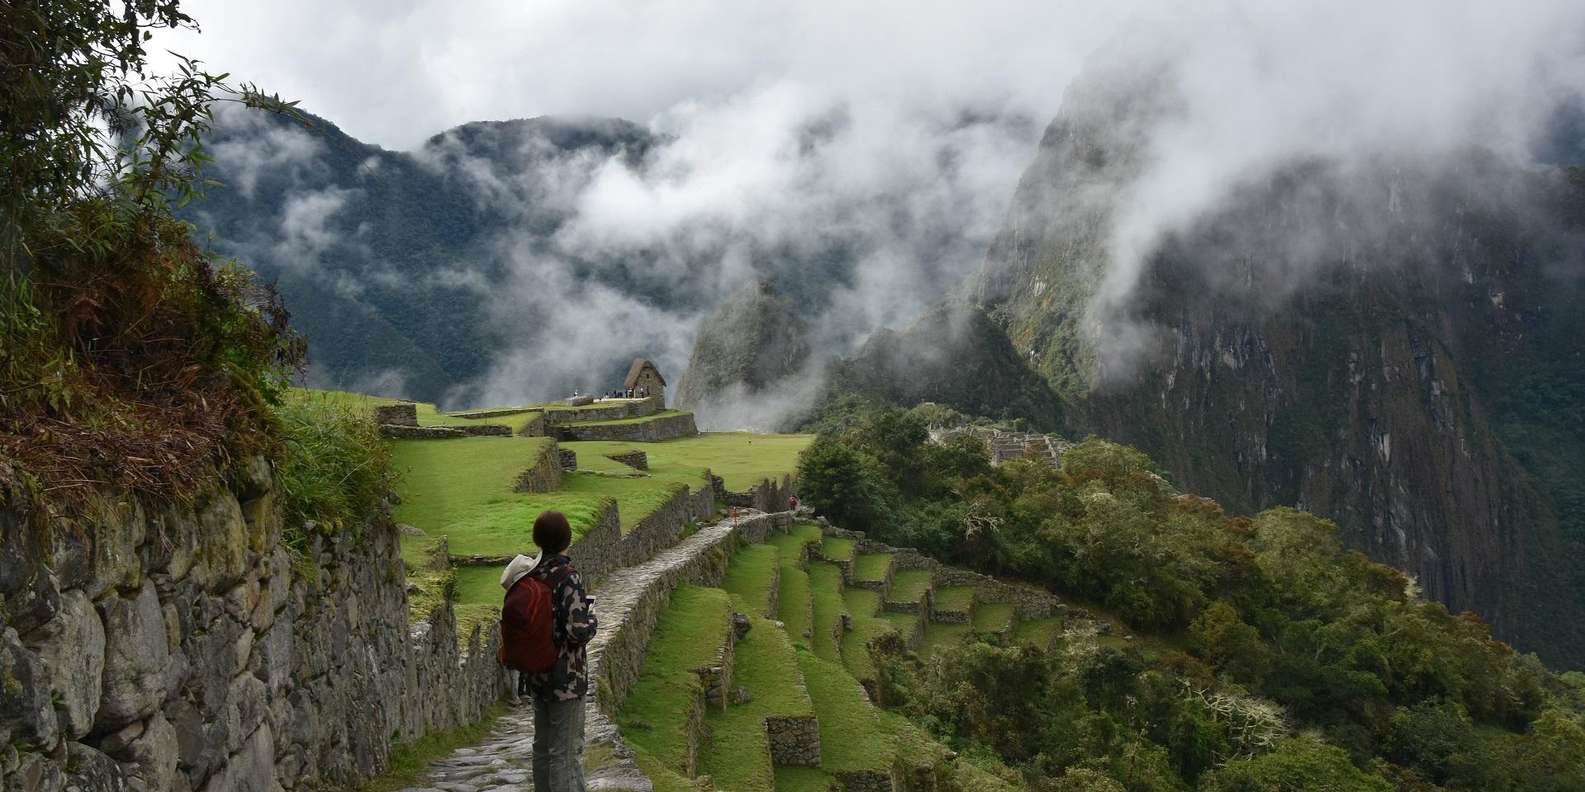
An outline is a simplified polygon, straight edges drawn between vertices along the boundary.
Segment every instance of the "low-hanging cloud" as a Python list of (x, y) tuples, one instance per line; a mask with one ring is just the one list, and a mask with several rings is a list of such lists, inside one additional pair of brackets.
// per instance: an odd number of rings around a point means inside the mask
[[(876, 328), (904, 324), (978, 268), (1046, 124), (1077, 75), (1118, 61), (1149, 70), (1164, 100), (1144, 129), (1141, 168), (1108, 221), (1106, 265), (1091, 309), (1094, 328), (1125, 312), (1145, 263), (1164, 238), (1218, 207), (1239, 187), (1300, 158), (1363, 164), (1400, 154), (1452, 156), (1471, 141), (1516, 160), (1525, 160), (1553, 108), (1585, 85), (1585, 5), (1557, 0), (1502, 5), (1416, 0), (1271, 3), (1249, 0), (1177, 2), (771, 3), (680, 0), (638, 5), (608, 0), (524, 4), (473, 0), (450, 4), (352, 2), (327, 7), (296, 0), (270, 6), (190, 1), (205, 35), (173, 37), (169, 45), (297, 99), (365, 140), (405, 150), (432, 169), (473, 183), (479, 206), (502, 225), (487, 262), (452, 262), (434, 276), (486, 296), (488, 321), (505, 329), (496, 369), (477, 382), (460, 383), (456, 398), (507, 401), (562, 395), (567, 386), (600, 387), (589, 364), (639, 353), (655, 356), (675, 379), (686, 363), (695, 326), (712, 305), (746, 283), (767, 277), (802, 298), (821, 358), (846, 352)], [(435, 131), (472, 121), (544, 114), (621, 116), (647, 127), (659, 141), (641, 157), (524, 151), (504, 161), (475, 157), (451, 135), (421, 146)], [(1148, 329), (1115, 326), (1109, 354), (1128, 358), (1149, 344)], [(247, 151), (246, 168), (303, 153), (291, 138)], [(558, 228), (548, 240), (527, 232), (548, 211), (558, 216)], [(326, 44), (286, 57), (280, 43), (303, 39)], [(289, 243), (311, 243), (316, 228), (303, 217)], [(665, 306), (621, 282), (672, 294)]]

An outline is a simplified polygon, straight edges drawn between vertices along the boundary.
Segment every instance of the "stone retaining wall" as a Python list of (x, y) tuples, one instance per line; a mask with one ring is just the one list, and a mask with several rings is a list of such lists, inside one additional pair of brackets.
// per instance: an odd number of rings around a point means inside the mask
[(476, 436), (493, 436), (510, 437), (512, 433), (511, 427), (500, 424), (478, 424), (435, 426), (425, 426), (394, 424), (381, 424), (380, 429), (382, 436), (391, 439), (447, 439)]
[(630, 451), (630, 452), (615, 454), (606, 454), (607, 458), (637, 470), (646, 471), (649, 469), (647, 461), (647, 453), (643, 451)]
[(349, 784), (385, 769), (391, 742), (474, 721), (507, 690), (507, 678), (494, 661), (495, 636), (474, 635), (461, 653), (449, 604), (410, 630), (397, 529), (384, 519), (364, 528), (361, 536), (313, 537), (297, 563), (281, 543), (282, 525), (269, 464), (255, 458), (233, 488), (214, 486), (199, 493), (191, 506), (147, 511), (132, 498), (109, 493), (94, 497), (82, 517), (33, 520), (18, 493), (9, 493), (0, 520), (0, 665), (7, 683), (0, 693), (0, 764), (0, 789), (99, 791), (133, 789), (215, 792), (304, 788), (323, 783)]
[(675, 415), (661, 416), (648, 420), (629, 423), (564, 424), (554, 426), (553, 431), (559, 439), (571, 441), (589, 441), (593, 440), (643, 442), (658, 442), (666, 440), (697, 435), (697, 430), (692, 413), (680, 413)]
[(560, 458), (560, 448), (553, 442), (544, 448), (533, 466), (520, 473), (514, 484), (514, 491), (525, 493), (539, 493), (555, 491), (561, 487), (563, 470)]
[(558, 448), (558, 458), (561, 469), (565, 472), (572, 472), (577, 470), (577, 459), (576, 452), (570, 449)]
[(398, 404), (378, 406), (374, 408), (375, 423), (382, 425), (403, 426), (418, 426), (416, 404), (410, 403), (400, 403)]
[(379, 426), (382, 437), (389, 439), (416, 439), (427, 440), (464, 438), (468, 435), (459, 429), (451, 427), (406, 425), (396, 424), (383, 424)]
[(860, 770), (858, 771), (839, 771), (835, 774), (840, 789), (844, 792), (893, 792), (894, 786), (890, 773), (876, 770)]
[(735, 660), (735, 646), (737, 635), (731, 624), (731, 614), (728, 615), (723, 643), (709, 664), (693, 671), (700, 677), (702, 685), (702, 696), (707, 706), (724, 712), (730, 703), (732, 676)]
[(659, 412), (663, 405), (663, 400), (655, 397), (645, 399), (619, 400), (603, 400), (580, 406), (575, 409), (562, 409), (546, 410), (544, 414), (546, 427), (551, 427), (571, 423), (616, 420), (649, 416)]
[(547, 434), (547, 424), (544, 412), (539, 412), (531, 415), (520, 423), (517, 433), (521, 436), (543, 436)]
[(934, 575), (936, 587), (961, 586), (970, 586), (976, 591), (976, 600), (988, 602), (1008, 602), (1014, 605), (1017, 619), (1026, 620), (1050, 617), (1063, 609), (1060, 600), (1055, 595), (1029, 585), (1016, 584), (957, 567), (941, 566)]
[(475, 420), (523, 415), (539, 411), (534, 408), (523, 407), (525, 408), (507, 408), (479, 410), (448, 413), (454, 417)]
[(755, 509), (769, 513), (780, 512), (786, 509), (789, 496), (795, 494), (795, 479), (785, 474), (780, 480), (764, 479), (745, 492), (736, 492), (726, 489), (724, 482), (720, 477), (712, 477), (712, 485), (715, 489), (717, 498), (730, 506)]
[(813, 715), (779, 715), (766, 717), (765, 724), (773, 764), (780, 766), (819, 767), (821, 763), (818, 719)]
[(613, 570), (621, 566), (621, 545), (622, 539), (618, 507), (615, 500), (604, 502), (594, 525), (575, 541), (568, 550), (568, 554), (583, 578), (586, 588), (591, 587)]

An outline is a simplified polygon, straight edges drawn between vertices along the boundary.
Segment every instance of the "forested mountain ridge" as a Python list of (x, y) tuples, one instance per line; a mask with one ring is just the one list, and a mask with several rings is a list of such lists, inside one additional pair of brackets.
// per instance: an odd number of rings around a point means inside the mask
[[(205, 141), (214, 160), (205, 174), (219, 182), (184, 213), (216, 251), (244, 260), (264, 278), (277, 283), (298, 328), (309, 340), (310, 382), (376, 390), (427, 400), (441, 399), (455, 385), (476, 380), (489, 370), (492, 352), (507, 344), (532, 342), (534, 327), (509, 327), (489, 315), (489, 295), (507, 284), (513, 254), (503, 250), (503, 230), (514, 229), (527, 253), (545, 245), (569, 215), (566, 185), (586, 180), (591, 170), (612, 157), (641, 158), (655, 140), (644, 128), (618, 119), (548, 117), (468, 124), (434, 136), (413, 152), (393, 152), (353, 139), (331, 122), (306, 114), (299, 119), (238, 110), (222, 114)], [(672, 297), (660, 284), (637, 284), (662, 300)]]
[(1580, 241), (1585, 228), (1585, 182), (1575, 170), (1523, 166), (1475, 147), (1447, 159), (1399, 154), (1347, 162), (1318, 158), (1291, 161), (1234, 187), (1225, 201), (1167, 236), (1143, 259), (1137, 284), (1122, 299), (1101, 294), (1113, 259), (1111, 230), (1150, 160), (1149, 129), (1173, 104), (1147, 74), (1130, 79), (1095, 79), (1073, 87), (1019, 187), (1008, 222), (974, 285), (977, 296), (1062, 397), (1069, 432), (1098, 434), (1144, 448), (1181, 485), (1213, 496), (1241, 513), (1289, 503), (1337, 520), (1348, 543), (1416, 575), (1430, 597), (1482, 614), (1501, 636), (1559, 663), (1584, 658), (1580, 490), (1572, 472), (1585, 467), (1585, 355), (1582, 344)]

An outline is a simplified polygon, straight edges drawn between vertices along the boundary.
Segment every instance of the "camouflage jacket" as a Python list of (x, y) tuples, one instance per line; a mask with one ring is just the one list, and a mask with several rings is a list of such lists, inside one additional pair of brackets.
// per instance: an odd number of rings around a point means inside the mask
[(555, 620), (553, 637), (558, 650), (558, 660), (554, 669), (545, 673), (523, 675), (520, 681), (520, 691), (547, 699), (571, 700), (584, 696), (589, 688), (585, 645), (596, 635), (597, 623), (592, 600), (586, 596), (581, 577), (566, 555), (545, 555), (529, 574), (543, 579), (551, 586)]

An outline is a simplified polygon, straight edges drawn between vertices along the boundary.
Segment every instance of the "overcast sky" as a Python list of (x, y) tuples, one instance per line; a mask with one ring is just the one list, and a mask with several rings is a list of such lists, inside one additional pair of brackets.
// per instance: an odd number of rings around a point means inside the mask
[(782, 80), (807, 85), (849, 99), (886, 94), (923, 105), (966, 104), (1050, 115), (1083, 57), (1131, 11), (1132, 2), (900, 2), (896, 0), (771, 2), (728, 0), (464, 0), (449, 2), (386, 0), (239, 2), (235, 0), (191, 0), (183, 5), (202, 25), (202, 33), (165, 36), (167, 46), (285, 96), (334, 121), (359, 139), (398, 149), (411, 148), (436, 131), (470, 121), (562, 114), (614, 115), (644, 123), (682, 103), (717, 101)]

